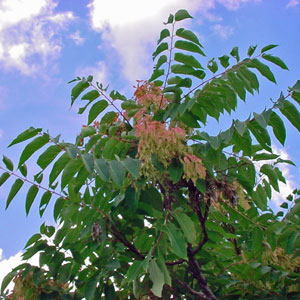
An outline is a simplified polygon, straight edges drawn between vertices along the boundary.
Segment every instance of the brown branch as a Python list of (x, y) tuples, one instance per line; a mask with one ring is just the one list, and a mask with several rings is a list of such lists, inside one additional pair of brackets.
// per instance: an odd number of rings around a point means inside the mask
[(167, 262), (165, 262), (166, 265), (171, 266), (182, 264), (182, 263), (187, 262), (185, 259), (179, 259), (179, 260)]
[(177, 284), (178, 283), (187, 290), (190, 294), (194, 296), (198, 299), (203, 300), (210, 300), (210, 298), (209, 298), (203, 294), (193, 289), (185, 282), (179, 281), (181, 280), (176, 280)]
[(192, 244), (188, 244), (187, 250), (189, 269), (194, 279), (196, 279), (201, 289), (206, 296), (211, 300), (218, 300), (218, 299), (213, 293), (209, 287), (206, 280), (202, 274), (200, 267), (194, 256), (194, 252), (191, 245)]

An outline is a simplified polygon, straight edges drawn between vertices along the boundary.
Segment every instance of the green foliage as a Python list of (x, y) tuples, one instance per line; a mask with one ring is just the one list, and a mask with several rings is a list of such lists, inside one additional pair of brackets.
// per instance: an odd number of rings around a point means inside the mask
[[(244, 59), (237, 46), (231, 52), (215, 58), (206, 59), (203, 48), (196, 34), (185, 28), (174, 29), (177, 23), (191, 17), (187, 11), (181, 10), (174, 15), (170, 15), (160, 35), (153, 57), (156, 63), (150, 81), (139, 81), (133, 97), (128, 98), (116, 91), (109, 92), (99, 83), (94, 84), (92, 76), (74, 79), (75, 84), (71, 92), (71, 106), (76, 101), (89, 101), (78, 110), (79, 115), (87, 110), (87, 124), (82, 127), (74, 143), (66, 143), (32, 127), (17, 136), (9, 146), (34, 138), (24, 147), (16, 171), (11, 160), (4, 155), (0, 186), (10, 178), (17, 176), (8, 194), (6, 209), (25, 183), (30, 185), (25, 200), (25, 211), (27, 215), (40, 190), (39, 212), (42, 217), (51, 199), (54, 203), (53, 215), (58, 227), (42, 225), (39, 233), (34, 234), (27, 242), (23, 256), (25, 260), (38, 253), (40, 266), (36, 267), (26, 263), (19, 266), (4, 278), (1, 289), (4, 299), (9, 299), (5, 290), (10, 281), (14, 280), (13, 296), (17, 299), (264, 299), (299, 299), (300, 191), (296, 189), (281, 206), (282, 210), (275, 214), (270, 207), (273, 190), (280, 191), (280, 183), (286, 181), (277, 164), (294, 163), (272, 152), (272, 136), (284, 145), (286, 138), (284, 117), (300, 132), (300, 80), (262, 112), (253, 112), (247, 120), (232, 120), (232, 125), (214, 136), (205, 131), (205, 126), (212, 118), (218, 121), (224, 115), (228, 117), (240, 104), (239, 99), (246, 101), (259, 90), (261, 76), (276, 84), (276, 80), (271, 67), (273, 63), (283, 69), (288, 69), (282, 59), (267, 53), (277, 45), (264, 46), (256, 56), (257, 46), (250, 46)], [(42, 169), (32, 180), (26, 178), (27, 170), (24, 164), (35, 152), (38, 156), (36, 164)], [(47, 167), (49, 172), (48, 187), (42, 177)]]

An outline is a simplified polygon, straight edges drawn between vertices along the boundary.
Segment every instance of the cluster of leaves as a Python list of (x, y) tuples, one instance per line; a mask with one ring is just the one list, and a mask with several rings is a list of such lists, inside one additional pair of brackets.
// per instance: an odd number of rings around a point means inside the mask
[[(39, 267), (24, 263), (7, 275), (2, 284), (3, 298), (26, 299), (277, 299), (299, 299), (300, 262), (299, 258), (300, 190), (295, 190), (280, 207), (289, 211), (275, 213), (269, 208), (273, 190), (279, 191), (279, 182), (286, 182), (278, 166), (282, 163), (294, 164), (272, 153), (270, 128), (278, 141), (284, 146), (286, 133), (282, 115), (300, 132), (300, 114), (296, 105), (300, 103), (300, 80), (267, 109), (260, 113), (253, 113), (246, 121), (232, 120), (232, 126), (213, 137), (203, 130), (210, 117), (219, 121), (220, 116), (235, 111), (240, 100), (245, 101), (248, 95), (259, 91), (259, 74), (275, 83), (275, 78), (267, 63), (272, 63), (284, 69), (288, 68), (281, 59), (268, 53), (275, 45), (266, 46), (255, 56), (256, 46), (249, 47), (247, 57), (241, 61), (238, 48), (234, 47), (230, 54), (208, 60), (204, 68), (205, 54), (197, 36), (191, 30), (176, 27), (180, 21), (191, 17), (186, 10), (180, 10), (174, 15), (170, 15), (161, 34), (153, 58), (156, 62), (152, 76), (147, 82), (139, 82), (134, 97), (129, 99), (115, 91), (109, 92), (99, 83), (94, 84), (92, 76), (85, 78), (76, 78), (71, 97), (72, 105), (85, 90), (91, 89), (80, 98), (88, 103), (79, 109), (80, 114), (88, 109), (88, 121), (73, 143), (62, 142), (59, 137), (52, 138), (40, 128), (30, 128), (16, 137), (9, 146), (31, 139), (21, 154), (16, 173), (12, 162), (4, 155), (0, 186), (11, 176), (18, 177), (12, 185), (6, 203), (7, 208), (25, 181), (30, 184), (25, 203), (27, 215), (39, 192), (44, 190), (39, 207), (41, 217), (51, 199), (55, 197), (54, 218), (59, 227), (42, 225), (39, 233), (32, 236), (26, 244), (23, 256), (25, 261), (36, 254), (40, 255)], [(46, 146), (36, 161), (41, 170), (32, 180), (28, 179), (25, 163), (33, 154)], [(4, 290), (13, 278), (17, 284), (12, 294), (5, 296)], [(49, 187), (44, 186), (43, 173), (49, 169)]]

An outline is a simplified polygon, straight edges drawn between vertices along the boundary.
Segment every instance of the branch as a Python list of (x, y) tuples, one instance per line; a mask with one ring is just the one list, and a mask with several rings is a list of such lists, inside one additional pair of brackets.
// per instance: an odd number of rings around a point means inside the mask
[(185, 282), (179, 281), (181, 280), (176, 280), (177, 284), (178, 283), (186, 289), (187, 291), (198, 299), (205, 300), (209, 300), (211, 299), (207, 297), (203, 294), (193, 289)]
[(187, 254), (189, 259), (188, 263), (189, 265), (189, 269), (192, 275), (197, 281), (204, 294), (208, 297), (209, 300), (218, 300), (218, 299), (213, 293), (209, 287), (206, 280), (202, 274), (200, 267), (194, 256), (194, 252), (192, 248), (191, 244), (188, 244), (187, 250)]
[(165, 262), (166, 265), (171, 266), (182, 264), (182, 263), (187, 262), (185, 259), (180, 259), (178, 260), (169, 262)]

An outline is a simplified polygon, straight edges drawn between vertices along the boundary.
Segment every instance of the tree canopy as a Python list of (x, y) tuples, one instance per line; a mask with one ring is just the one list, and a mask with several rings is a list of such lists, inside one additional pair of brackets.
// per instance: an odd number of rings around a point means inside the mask
[[(51, 200), (54, 204), (53, 215), (58, 227), (42, 224), (39, 232), (28, 239), (23, 256), (24, 261), (39, 254), (39, 267), (25, 262), (10, 272), (3, 280), (0, 299), (228, 299), (299, 299), (300, 260), (299, 256), (300, 190), (295, 190), (281, 205), (282, 210), (275, 213), (270, 207), (273, 191), (279, 192), (279, 182), (287, 182), (280, 168), (281, 164), (294, 164), (272, 152), (272, 138), (284, 145), (286, 137), (285, 122), (289, 122), (300, 132), (300, 81), (280, 94), (277, 100), (262, 112), (254, 112), (245, 120), (232, 119), (232, 125), (213, 137), (205, 129), (212, 119), (219, 120), (221, 115), (231, 116), (241, 102), (259, 92), (261, 76), (276, 84), (270, 64), (288, 70), (284, 61), (268, 52), (277, 45), (269, 45), (259, 49), (252, 45), (242, 60), (237, 46), (231, 52), (217, 58), (207, 59), (203, 48), (195, 32), (179, 26), (183, 20), (191, 17), (186, 10), (179, 10), (175, 15), (171, 14), (161, 32), (153, 57), (155, 64), (150, 80), (137, 80), (134, 95), (128, 98), (115, 90), (110, 91), (90, 75), (72, 80), (71, 105), (79, 100), (83, 105), (77, 113), (87, 113), (87, 124), (83, 126), (74, 143), (63, 141), (60, 136), (54, 137), (40, 128), (31, 127), (17, 136), (9, 146), (27, 141), (16, 168), (8, 157), (4, 155), (0, 186), (10, 177), (16, 178), (7, 196), (6, 209), (23, 186), (28, 188), (25, 203), (25, 211), (28, 215), (34, 201), (39, 198), (39, 210), (41, 217)], [(42, 170), (31, 179), (27, 177), (26, 163), (36, 151), (39, 155), (36, 163)], [(12, 279), (15, 285), (12, 292), (4, 291)]]

